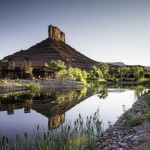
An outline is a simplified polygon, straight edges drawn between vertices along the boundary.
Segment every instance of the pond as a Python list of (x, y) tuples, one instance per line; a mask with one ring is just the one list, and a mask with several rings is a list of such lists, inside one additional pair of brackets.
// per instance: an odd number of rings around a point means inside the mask
[(127, 109), (131, 108), (132, 104), (137, 100), (137, 96), (141, 94), (144, 88), (135, 86), (131, 87), (121, 87), (101, 85), (96, 85), (92, 84), (89, 88), (84, 88), (80, 90), (74, 90), (66, 91), (68, 90), (54, 91), (48, 90), (38, 94), (26, 92), (3, 94), (0, 95), (0, 137), (4, 135), (12, 139), (13, 139), (16, 134), (21, 134), (25, 132), (32, 134), (35, 132), (38, 125), (44, 130), (50, 130), (58, 128), (60, 124), (64, 124), (68, 121), (72, 122), (79, 117), (79, 113), (84, 118), (93, 114), (99, 109), (100, 118), (102, 121), (103, 129), (107, 129), (109, 124), (113, 124), (122, 113)]

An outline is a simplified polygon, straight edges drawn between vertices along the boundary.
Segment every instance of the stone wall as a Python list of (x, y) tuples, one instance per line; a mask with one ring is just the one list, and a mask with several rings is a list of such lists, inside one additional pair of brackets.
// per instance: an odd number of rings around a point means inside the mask
[(50, 25), (48, 29), (49, 38), (55, 39), (57, 41), (61, 41), (65, 43), (65, 32), (64, 34), (61, 30), (60, 32), (60, 29), (51, 25)]

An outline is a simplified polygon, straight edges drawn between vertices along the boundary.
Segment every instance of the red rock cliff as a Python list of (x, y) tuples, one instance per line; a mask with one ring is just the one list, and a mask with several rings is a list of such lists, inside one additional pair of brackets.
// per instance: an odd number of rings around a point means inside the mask
[(57, 41), (61, 41), (65, 43), (65, 32), (64, 34), (61, 30), (60, 32), (60, 29), (51, 25), (50, 25), (48, 29), (49, 38), (55, 39)]

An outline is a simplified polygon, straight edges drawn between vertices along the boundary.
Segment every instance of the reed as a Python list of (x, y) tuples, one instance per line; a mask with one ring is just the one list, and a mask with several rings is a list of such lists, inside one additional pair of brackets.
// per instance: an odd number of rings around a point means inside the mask
[(16, 135), (16, 139), (14, 143), (13, 144), (9, 143), (9, 141), (7, 137), (3, 136), (0, 140), (0, 149), (3, 150), (11, 150), (9, 149), (18, 150), (22, 149), (29, 150), (57, 150), (90, 150), (94, 149), (97, 141), (101, 141), (103, 137), (103, 131), (101, 127), (101, 123), (102, 123), (99, 118), (99, 110), (94, 113), (94, 114), (90, 116), (85, 119), (79, 115), (78, 119), (74, 121), (74, 123), (72, 126), (71, 122), (66, 123), (68, 124), (62, 125), (57, 129), (45, 132), (41, 130), (39, 126), (38, 125), (35, 133), (31, 136), (30, 134), (30, 136), (25, 132), (23, 136)]

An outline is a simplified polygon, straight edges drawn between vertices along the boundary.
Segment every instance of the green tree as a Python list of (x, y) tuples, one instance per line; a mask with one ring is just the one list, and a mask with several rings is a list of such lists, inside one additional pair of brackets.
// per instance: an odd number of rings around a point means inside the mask
[(74, 68), (72, 68), (71, 65), (68, 69), (67, 74), (68, 72), (68, 76), (73, 78), (74, 76)]
[(82, 72), (82, 75), (85, 80), (86, 78), (87, 80), (87, 73), (84, 69)]
[(64, 62), (60, 60), (54, 61), (55, 60), (51, 60), (51, 61), (47, 63), (49, 67), (53, 67), (58, 69), (56, 70), (61, 70), (66, 69), (66, 66)]
[(110, 68), (109, 71), (110, 78), (115, 79), (113, 78), (118, 78), (118, 68)]
[(106, 79), (109, 75), (108, 71), (109, 73), (109, 65), (105, 63), (100, 63), (99, 62), (98, 67), (101, 71), (103, 75), (104, 78)]
[(57, 69), (56, 76), (58, 78), (59, 78), (67, 74), (66, 66), (64, 62), (60, 60), (56, 61), (52, 60), (46, 64), (45, 65), (45, 66), (52, 67), (56, 68)]
[(122, 79), (123, 78), (127, 78), (130, 73), (130, 68), (125, 66), (122, 66), (118, 68), (118, 76)]
[(103, 78), (103, 75), (100, 69), (95, 66), (94, 65), (90, 71), (88, 76), (90, 77), (88, 78), (92, 78), (90, 79), (94, 78), (98, 79)]
[(82, 71), (78, 72), (78, 77), (77, 75), (76, 80), (82, 82), (84, 84), (86, 84), (86, 81), (83, 77), (81, 72)]
[(144, 72), (142, 67), (138, 66), (134, 66), (133, 69), (133, 73), (134, 77), (137, 81), (142, 78), (144, 77)]

